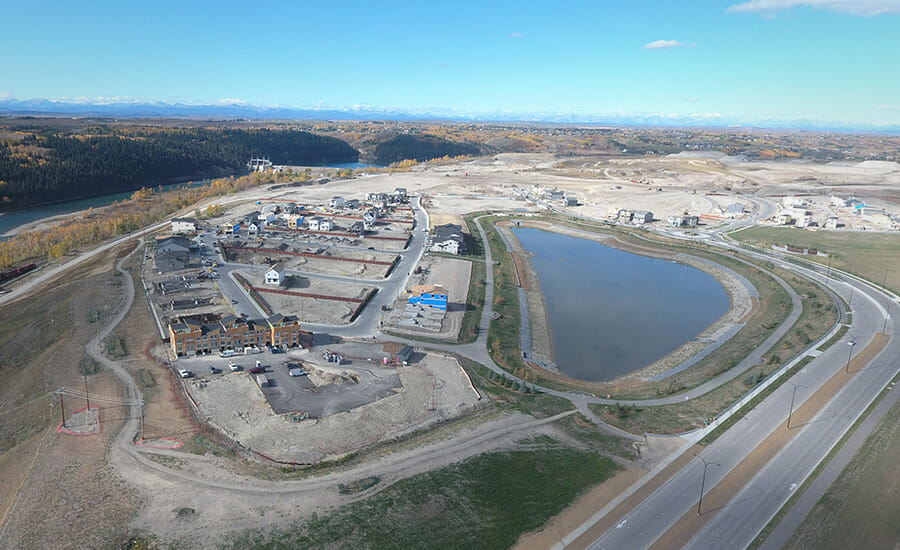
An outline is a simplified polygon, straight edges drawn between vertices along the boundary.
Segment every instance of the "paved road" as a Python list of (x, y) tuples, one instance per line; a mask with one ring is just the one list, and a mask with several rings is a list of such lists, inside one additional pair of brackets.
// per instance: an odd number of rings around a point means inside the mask
[(895, 387), (888, 394), (866, 418), (845, 443), (834, 457), (805, 491), (766, 539), (761, 550), (778, 550), (784, 547), (818, 501), (846, 467), (883, 418), (900, 399), (900, 389)]

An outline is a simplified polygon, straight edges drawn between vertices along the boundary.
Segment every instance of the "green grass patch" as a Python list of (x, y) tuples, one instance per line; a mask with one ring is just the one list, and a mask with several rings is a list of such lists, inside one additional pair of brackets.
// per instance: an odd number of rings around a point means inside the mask
[(896, 258), (900, 257), (900, 234), (867, 232), (864, 236), (857, 232), (841, 231), (811, 231), (792, 228), (762, 227), (754, 227), (749, 229), (736, 232), (730, 235), (736, 240), (771, 250), (771, 245), (786, 245), (798, 248), (812, 248), (828, 254), (828, 257), (801, 255), (797, 256), (826, 266), (831, 262), (832, 267), (854, 274), (878, 285), (883, 283), (887, 269), (887, 287), (896, 293), (900, 287), (900, 269), (889, 269), (896, 264)]
[(96, 374), (99, 370), (100, 366), (95, 360), (87, 356), (85, 356), (80, 359), (79, 364), (79, 370), (83, 376), (87, 376)]
[(117, 335), (110, 335), (104, 342), (104, 353), (111, 359), (118, 360), (128, 356), (128, 352), (123, 338)]
[(478, 337), (479, 326), (483, 310), (486, 288), (486, 264), (482, 261), (472, 262), (472, 266), (468, 290), (466, 309), (461, 325), (458, 341), (461, 343), (470, 343), (476, 341)]
[(491, 380), (490, 376), (491, 372), (487, 367), (463, 357), (457, 357), (457, 359), (469, 375), (473, 383), (480, 392), (492, 398), (495, 404), (499, 409), (525, 413), (537, 418), (545, 418), (575, 409), (571, 401), (553, 395), (541, 393), (533, 393), (525, 394), (509, 388), (498, 381)]
[(138, 369), (138, 379), (144, 388), (151, 388), (156, 386), (157, 384), (150, 370), (145, 368)]
[(606, 480), (618, 470), (618, 466), (610, 459), (588, 451), (565, 448), (550, 448), (531, 451), (514, 451), (484, 454), (454, 465), (397, 482), (369, 499), (344, 506), (325, 516), (314, 514), (285, 528), (246, 531), (229, 537), (218, 546), (228, 548), (283, 549), (319, 547), (390, 549), (454, 549), (459, 548), (504, 549), (511, 547), (522, 534), (538, 529), (591, 487)]

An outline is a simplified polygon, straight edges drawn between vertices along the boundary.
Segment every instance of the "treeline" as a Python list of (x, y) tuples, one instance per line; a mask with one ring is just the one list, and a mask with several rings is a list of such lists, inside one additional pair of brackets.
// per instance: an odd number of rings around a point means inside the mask
[(427, 135), (417, 136), (402, 134), (377, 145), (375, 149), (376, 163), (385, 165), (406, 160), (415, 160), (420, 162), (432, 159), (444, 157), (472, 156), (481, 154), (481, 148), (474, 143), (449, 141)]
[(343, 141), (302, 131), (131, 127), (119, 129), (96, 127), (73, 134), (51, 133), (47, 130), (28, 128), (20, 140), (0, 142), (0, 211), (42, 204), (55, 201), (131, 190), (159, 183), (241, 171), (251, 156), (265, 156), (276, 164), (313, 165), (357, 161), (360, 153)]

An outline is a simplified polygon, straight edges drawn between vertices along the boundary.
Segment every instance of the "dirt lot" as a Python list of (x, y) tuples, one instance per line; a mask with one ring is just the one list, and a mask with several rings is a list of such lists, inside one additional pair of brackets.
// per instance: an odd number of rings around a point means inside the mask
[(448, 311), (444, 314), (439, 331), (429, 329), (427, 325), (415, 326), (400, 323), (401, 319), (408, 318), (410, 309), (416, 306), (408, 306), (408, 293), (404, 295), (394, 303), (393, 310), (386, 320), (388, 329), (399, 334), (418, 334), (436, 338), (457, 339), (466, 308), (468, 287), (473, 262), (467, 260), (447, 258), (430, 255), (425, 255), (417, 266), (421, 268), (421, 273), (414, 273), (409, 280), (409, 288), (418, 285), (440, 285), (448, 292)]
[[(227, 241), (228, 261), (257, 265), (266, 265), (276, 262), (283, 264), (287, 270), (319, 273), (337, 276), (368, 278), (382, 278), (386, 277), (396, 256), (392, 254), (386, 254), (371, 250), (353, 250), (330, 248), (269, 240), (262, 242), (242, 242), (245, 247), (272, 249), (282, 249), (292, 252), (315, 254), (317, 256), (297, 256), (265, 251), (255, 251), (240, 247), (240, 244), (234, 241)], [(345, 261), (345, 259), (363, 261)], [(340, 260), (327, 258), (342, 258)]]
[[(273, 310), (285, 315), (296, 315), (302, 322), (335, 325), (348, 323), (353, 314), (364, 300), (373, 287), (295, 276), (289, 276), (283, 285), (276, 287), (264, 283), (264, 274), (258, 271), (253, 272), (242, 271), (238, 272), (253, 286), (263, 290), (258, 291), (260, 295)], [(316, 298), (305, 296), (286, 295), (264, 291), (271, 288), (275, 290), (347, 298), (351, 299), (346, 301)]]
[[(455, 417), (475, 407), (478, 397), (461, 368), (454, 359), (429, 354), (412, 366), (396, 368), (402, 386), (395, 394), (351, 410), (319, 419), (294, 422), (285, 416), (274, 413), (263, 393), (251, 377), (243, 373), (233, 373), (223, 376), (188, 382), (187, 387), (203, 415), (209, 418), (211, 424), (241, 444), (278, 460), (306, 463), (337, 457), (372, 443), (419, 429), (439, 421)], [(308, 360), (312, 354), (302, 355), (303, 361), (318, 369), (328, 369), (328, 365)], [(355, 368), (346, 366), (345, 371), (352, 374)]]

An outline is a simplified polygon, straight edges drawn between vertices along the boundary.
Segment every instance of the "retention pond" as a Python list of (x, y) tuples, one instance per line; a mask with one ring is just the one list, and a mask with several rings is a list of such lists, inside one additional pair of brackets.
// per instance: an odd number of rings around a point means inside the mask
[(628, 253), (591, 240), (530, 228), (514, 228), (513, 232), (526, 250), (533, 254), (532, 264), (538, 275), (552, 333), (553, 357), (561, 373), (574, 378), (589, 381), (608, 381), (637, 370), (659, 359), (694, 338), (729, 310), (730, 300), (722, 285), (712, 276), (696, 268), (675, 262)]

